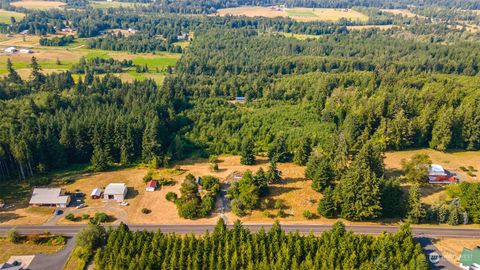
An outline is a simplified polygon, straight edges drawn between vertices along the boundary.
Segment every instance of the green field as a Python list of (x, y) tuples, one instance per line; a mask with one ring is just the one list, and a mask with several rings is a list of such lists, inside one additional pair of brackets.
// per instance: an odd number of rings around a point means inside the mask
[(288, 16), (299, 17), (316, 17), (315, 13), (311, 12), (313, 11), (294, 10), (287, 10), (287, 12)]
[(25, 14), (17, 12), (0, 9), (0, 23), (4, 23), (8, 24), (11, 23), (11, 17), (15, 18), (17, 21), (22, 19), (25, 15)]

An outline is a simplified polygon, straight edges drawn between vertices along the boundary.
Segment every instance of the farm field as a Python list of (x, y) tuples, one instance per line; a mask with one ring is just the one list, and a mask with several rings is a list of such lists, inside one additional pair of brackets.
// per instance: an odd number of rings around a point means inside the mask
[(411, 18), (418, 17), (424, 17), (419, 15), (418, 15), (414, 13), (407, 9), (381, 9), (381, 11), (389, 13), (396, 15), (401, 15), (405, 17)]
[(368, 20), (368, 16), (354, 10), (348, 9), (318, 8), (313, 9), (311, 8), (304, 8), (282, 9), (274, 7), (267, 7), (246, 6), (242, 7), (221, 9), (218, 10), (218, 15), (223, 16), (229, 15), (236, 16), (258, 17), (259, 16), (271, 18), (278, 17), (288, 17), (300, 21), (337, 21), (343, 18), (355, 21), (364, 21)]
[(480, 239), (470, 239), (448, 238), (437, 239), (433, 244), (439, 249), (443, 257), (453, 264), (458, 265), (461, 253), (463, 248), (467, 248), (471, 249), (475, 247), (480, 246)]
[(60, 8), (66, 4), (64, 2), (54, 1), (44, 1), (38, 0), (40, 1), (30, 0), (24, 0), (26, 1), (22, 1), (12, 2), (10, 4), (11, 6), (24, 8), (29, 9), (35, 9), (42, 10), (55, 9)]
[(11, 17), (15, 18), (17, 21), (22, 19), (25, 15), (25, 14), (17, 12), (0, 9), (0, 23), (11, 23)]
[(126, 8), (130, 7), (134, 7), (135, 5), (140, 6), (144, 6), (147, 4), (141, 3), (122, 2), (110, 1), (112, 2), (102, 1), (91, 1), (90, 4), (93, 8), (101, 9), (116, 8), (122, 7)]
[[(167, 66), (174, 66), (182, 54), (178, 54), (165, 52), (147, 53), (141, 53), (135, 54), (122, 51), (112, 51), (96, 49), (90, 49), (84, 48), (85, 39), (77, 39), (74, 43), (64, 47), (45, 47), (39, 45), (39, 37), (27, 35), (24, 39), (21, 35), (15, 35), (11, 37), (0, 35), (0, 50), (10, 46), (15, 46), (20, 48), (24, 47), (32, 49), (32, 54), (19, 53), (11, 54), (0, 54), (0, 61), (5, 64), (9, 57), (12, 62), (14, 67), (23, 78), (28, 78), (30, 71), (29, 65), (31, 61), (32, 55), (36, 57), (44, 73), (48, 73), (57, 72), (70, 69), (71, 66), (79, 61), (82, 56), (88, 59), (96, 57), (105, 58), (112, 58), (118, 60), (132, 60), (134, 65), (147, 65), (149, 69), (149, 73), (136, 73), (134, 68), (126, 71), (125, 73), (117, 74), (119, 77), (126, 81), (140, 80), (148, 78), (154, 79), (158, 83), (162, 83)], [(5, 65), (0, 65), (0, 75), (7, 73)], [(60, 59), (60, 64), (56, 61)]]

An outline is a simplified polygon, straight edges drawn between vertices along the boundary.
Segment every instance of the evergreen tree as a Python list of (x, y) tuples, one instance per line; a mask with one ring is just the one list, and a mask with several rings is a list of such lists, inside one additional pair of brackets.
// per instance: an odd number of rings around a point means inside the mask
[(420, 193), (419, 186), (418, 184), (414, 184), (410, 187), (408, 197), (408, 208), (407, 217), (409, 221), (415, 224), (416, 224), (420, 223), (425, 216), (426, 214), (425, 210), (421, 202), (420, 197)]
[(302, 166), (306, 165), (310, 156), (312, 151), (311, 146), (311, 141), (309, 138), (305, 138), (298, 147), (294, 154), (294, 163)]
[(104, 150), (99, 147), (95, 147), (91, 158), (91, 162), (93, 171), (103, 171), (107, 169), (109, 165), (109, 160), (108, 156)]
[(291, 156), (286, 142), (286, 138), (284, 134), (280, 134), (280, 135), (276, 137), (272, 144), (270, 146), (268, 150), (268, 156), (271, 162), (286, 162), (290, 161)]
[(42, 84), (44, 83), (46, 78), (44, 74), (41, 73), (41, 69), (40, 66), (37, 61), (36, 57), (33, 56), (31, 60), (31, 64), (30, 65), (31, 69), (30, 82), (35, 89), (39, 89)]
[(332, 165), (330, 160), (326, 158), (321, 158), (317, 164), (316, 168), (314, 168), (315, 171), (313, 175), (312, 182), (312, 187), (315, 191), (320, 192), (321, 192), (327, 188), (333, 186), (334, 177), (334, 173)]
[(335, 204), (336, 205), (334, 193), (333, 189), (331, 187), (327, 187), (324, 191), (323, 193), (323, 197), (319, 202), (317, 212), (322, 216), (329, 218), (335, 217), (337, 213)]
[(260, 196), (265, 196), (268, 192), (268, 185), (269, 181), (265, 172), (262, 167), (260, 167), (255, 174), (254, 179), (253, 177), (254, 183), (259, 189), (259, 192)]
[(428, 178), (428, 171), (431, 164), (432, 163), (428, 155), (424, 154), (416, 154), (409, 160), (402, 160), (402, 169), (405, 173), (405, 177), (409, 182), (421, 184), (425, 183)]
[(241, 147), (241, 164), (246, 165), (253, 165), (255, 164), (254, 145), (253, 141), (250, 139), (245, 139), (242, 144)]
[(281, 177), (281, 171), (279, 171), (275, 162), (270, 162), (269, 168), (268, 169), (266, 175), (269, 184), (270, 183), (277, 183), (281, 182), (282, 178)]
[(20, 84), (22, 83), (22, 79), (13, 67), (13, 65), (9, 57), (7, 60), (7, 73), (8, 71), (7, 80), (11, 83), (15, 83)]

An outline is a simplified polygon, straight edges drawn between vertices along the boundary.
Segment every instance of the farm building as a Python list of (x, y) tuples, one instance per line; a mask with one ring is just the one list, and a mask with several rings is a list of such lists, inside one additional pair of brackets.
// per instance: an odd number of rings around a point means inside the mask
[(154, 180), (150, 180), (152, 181), (147, 182), (146, 189), (146, 191), (151, 192), (155, 191), (158, 187), (158, 181)]
[(241, 103), (245, 103), (246, 102), (246, 98), (242, 96), (239, 96), (235, 97), (235, 102)]
[(33, 192), (32, 197), (29, 203), (30, 205), (45, 206), (54, 206), (63, 208), (67, 207), (71, 200), (71, 198), (69, 195), (65, 195), (65, 190), (61, 188), (34, 188)]
[(16, 52), (17, 51), (16, 47), (9, 47), (5, 49), (4, 52), (7, 53), (11, 54)]
[(94, 199), (100, 199), (102, 197), (103, 191), (101, 188), (96, 188), (92, 191), (91, 196), (91, 198)]
[(30, 49), (20, 49), (19, 52), (22, 53), (26, 53), (29, 54), (34, 52)]
[(460, 267), (464, 269), (471, 270), (480, 270), (480, 248), (478, 247), (477, 247), (473, 249), (464, 248), (461, 254), (459, 262), (460, 262)]
[(115, 200), (120, 202), (124, 200), (127, 194), (128, 189), (125, 183), (111, 183), (105, 188), (104, 195), (104, 199), (111, 200)]
[(452, 173), (447, 170), (446, 170), (440, 165), (436, 164), (432, 164), (429, 168), (428, 175), (428, 179), (429, 183), (436, 184), (445, 184), (456, 183), (458, 182), (458, 178)]

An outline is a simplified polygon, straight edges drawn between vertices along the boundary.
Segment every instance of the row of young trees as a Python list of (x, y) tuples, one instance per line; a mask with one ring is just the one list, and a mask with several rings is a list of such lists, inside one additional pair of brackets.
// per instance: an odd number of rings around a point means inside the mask
[(122, 224), (116, 229), (108, 231), (107, 239), (102, 241), (103, 235), (98, 239), (89, 239), (93, 243), (105, 241), (105, 247), (97, 249), (94, 258), (95, 268), (102, 269), (247, 269), (373, 269), (385, 267), (396, 269), (429, 269), (427, 261), (422, 252), (420, 245), (415, 243), (411, 232), (408, 226), (404, 226), (395, 234), (384, 234), (378, 237), (354, 234), (346, 231), (343, 223), (336, 223), (330, 231), (324, 232), (318, 237), (311, 234), (304, 236), (297, 233), (286, 233), (276, 222), (268, 232), (261, 228), (259, 232), (251, 232), (237, 221), (232, 229), (228, 229), (221, 218), (212, 232), (208, 232), (199, 237), (192, 234), (182, 236), (174, 234), (164, 234), (159, 231), (155, 232), (141, 231), (130, 231), (126, 225)]

